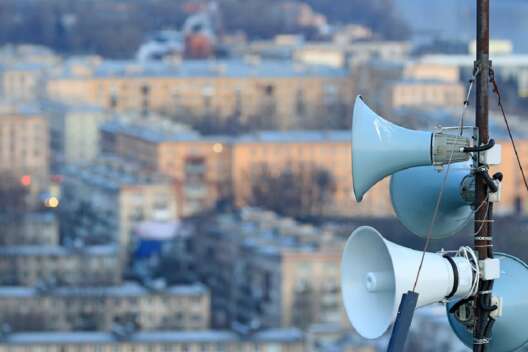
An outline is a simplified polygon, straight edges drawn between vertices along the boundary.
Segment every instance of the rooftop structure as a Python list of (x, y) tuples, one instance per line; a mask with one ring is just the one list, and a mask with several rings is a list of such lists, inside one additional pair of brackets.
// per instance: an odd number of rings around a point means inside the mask
[[(184, 61), (179, 64), (173, 64), (161, 62), (111, 61), (107, 60), (90, 68), (91, 76), (100, 78), (107, 77), (217, 77), (264, 77), (271, 78), (317, 76), (342, 77), (346, 75), (346, 71), (342, 69), (323, 66), (303, 66), (293, 63), (286, 63), (281, 61), (265, 60), (254, 62), (242, 60), (202, 60)], [(77, 74), (72, 70), (73, 66), (67, 63), (62, 78), (78, 78)]]
[[(173, 329), (190, 330), (200, 330), (209, 328), (209, 292), (207, 288), (199, 284), (180, 286), (171, 286), (143, 287), (136, 283), (127, 282), (114, 286), (87, 287), (61, 286), (56, 287), (41, 285), (35, 288), (19, 287), (0, 287), (0, 308), (2, 312), (2, 323), (7, 324), (15, 331), (73, 331), (79, 329), (91, 331), (110, 331), (115, 323), (134, 323), (142, 330), (169, 330)], [(39, 321), (29, 321), (36, 318)]]
[(344, 316), (340, 305), (339, 288), (339, 262), (342, 240), (326, 229), (300, 224), (291, 219), (277, 217), (273, 213), (252, 209), (245, 209), (238, 217), (231, 214), (218, 215), (214, 221), (197, 225), (193, 238), (193, 254), (198, 277), (212, 290), (212, 315), (213, 327), (231, 326), (240, 331), (250, 331), (279, 326), (284, 327), (298, 326), (303, 327), (319, 322), (340, 324)]
[(33, 213), (17, 214), (16, 218), (5, 216), (0, 216), (0, 225), (2, 228), (2, 235), (0, 239), (0, 245), (51, 245), (57, 245), (59, 241), (59, 236), (58, 223), (54, 214), (49, 212), (43, 213)]
[(104, 61), (95, 63), (77, 62), (68, 62), (62, 73), (55, 76), (48, 81), (47, 94), (54, 99), (87, 103), (99, 106), (112, 111), (123, 112), (135, 111), (147, 116), (153, 112), (189, 118), (207, 116), (220, 121), (236, 116), (241, 123), (256, 124), (261, 123), (261, 118), (265, 116), (264, 122), (280, 129), (292, 128), (298, 124), (298, 119), (318, 114), (321, 109), (330, 110), (330, 105), (347, 102), (351, 99), (353, 84), (347, 77), (346, 69), (271, 60), (226, 60), (210, 61), (198, 60), (172, 64), (161, 62)]
[(261, 350), (267, 350), (279, 347), (282, 352), (300, 352), (305, 351), (304, 340), (304, 334), (299, 329), (273, 329), (256, 333), (250, 336), (240, 336), (230, 331), (224, 330), (170, 331), (147, 331), (135, 332), (123, 337), (118, 336), (109, 332), (57, 332), (35, 333), (20, 333), (10, 334), (5, 337), (0, 345), (0, 352), (10, 351), (12, 348), (30, 346), (36, 348), (40, 347), (52, 352), (69, 352), (78, 351), (78, 348), (98, 348), (105, 352), (131, 348), (138, 352), (143, 352), (155, 350), (162, 350), (173, 351), (186, 350), (193, 351), (198, 350), (234, 352), (257, 348)]
[(173, 182), (168, 177), (141, 167), (132, 161), (126, 161), (117, 157), (99, 157), (96, 162), (84, 166), (72, 165), (66, 165), (63, 169), (64, 180), (62, 189), (63, 197), (62, 201), (64, 212), (68, 213), (75, 221), (71, 229), (73, 238), (81, 238), (88, 242), (117, 242), (122, 246), (123, 254), (131, 250), (130, 236), (132, 230), (137, 223), (150, 220), (169, 221), (177, 218), (179, 206), (175, 193)]
[(39, 244), (35, 245), (0, 246), (0, 282), (4, 285), (21, 285), (34, 286), (40, 283), (63, 284), (83, 286), (116, 284), (121, 281), (121, 266), (118, 260), (118, 249), (115, 245), (83, 246), (76, 248), (70, 248), (54, 245), (46, 245)]

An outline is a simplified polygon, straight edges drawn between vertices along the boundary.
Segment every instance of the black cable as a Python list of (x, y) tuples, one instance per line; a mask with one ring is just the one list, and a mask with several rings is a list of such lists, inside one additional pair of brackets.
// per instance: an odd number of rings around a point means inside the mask
[(465, 147), (463, 148), (463, 152), (467, 153), (472, 152), (480, 152), (485, 151), (490, 149), (495, 145), (495, 141), (494, 139), (490, 139), (488, 143), (484, 145), (469, 147)]
[(496, 94), (498, 99), (498, 105), (500, 108), (507, 130), (510, 139), (512, 144), (517, 161), (523, 180), (525, 186), (528, 193), (528, 182), (523, 169), (522, 165), (512, 133), (509, 124), (501, 99), (501, 95), (497, 84), (493, 75), (491, 81), (493, 85), (493, 90)]

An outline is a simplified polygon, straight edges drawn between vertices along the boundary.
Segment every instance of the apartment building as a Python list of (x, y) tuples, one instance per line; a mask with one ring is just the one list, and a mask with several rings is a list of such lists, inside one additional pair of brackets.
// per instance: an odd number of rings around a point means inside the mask
[(249, 331), (279, 326), (284, 327), (296, 326), (305, 327), (315, 323), (339, 323), (345, 322), (341, 303), (339, 284), (339, 266), (342, 241), (333, 237), (330, 231), (296, 223), (293, 219), (279, 218), (273, 213), (250, 209), (245, 209), (238, 218), (232, 214), (219, 216), (212, 222), (205, 224), (198, 224), (193, 239), (193, 252), (198, 280), (202, 280), (212, 291), (212, 322), (215, 327), (231, 327), (240, 331)]
[(97, 352), (278, 352), (306, 352), (303, 332), (296, 329), (273, 329), (255, 333), (249, 336), (240, 336), (233, 332), (222, 330), (180, 331), (147, 331), (137, 332), (123, 338), (114, 334), (105, 332), (71, 332), (43, 333), (23, 333), (11, 334), (5, 337), (0, 345), (0, 352), (26, 352), (30, 348), (35, 351), (64, 352), (92, 351)]
[(132, 229), (140, 222), (148, 220), (168, 221), (177, 218), (179, 205), (176, 198), (172, 181), (165, 176), (145, 170), (130, 162), (126, 162), (121, 159), (113, 157), (98, 158), (94, 163), (83, 165), (66, 165), (62, 171), (64, 178), (62, 185), (62, 204), (73, 238), (80, 238), (89, 243), (116, 241), (124, 251), (130, 250), (130, 238)]
[(133, 323), (140, 330), (203, 330), (209, 328), (209, 291), (200, 284), (181, 286), (174, 286), (156, 289), (149, 289), (134, 283), (126, 282), (115, 286), (83, 287), (67, 287), (37, 288), (0, 286), (0, 311), (2, 311), (2, 323), (7, 324), (15, 331), (111, 331), (115, 324)]
[(339, 68), (316, 66), (307, 66), (290, 62), (282, 62), (254, 59), (250, 60), (196, 61), (183, 62), (179, 64), (122, 62), (105, 61), (94, 63), (77, 61), (66, 65), (63, 73), (49, 80), (47, 86), (48, 95), (55, 99), (82, 102), (121, 112), (126, 111), (139, 111), (146, 115), (152, 112), (162, 112), (174, 115), (182, 114), (191, 115), (211, 115), (221, 119), (236, 115), (243, 122), (253, 122), (262, 117), (272, 126), (282, 129), (295, 127), (303, 116), (322, 114), (336, 101), (351, 102), (353, 97), (353, 82), (347, 78), (346, 71)]
[(45, 82), (47, 71), (47, 66), (40, 63), (26, 63), (22, 62), (4, 66), (1, 72), (3, 97), (18, 103), (23, 102), (31, 102), (44, 96), (45, 90)]
[(172, 131), (164, 128), (160, 129), (141, 123), (128, 123), (120, 121), (112, 121), (103, 125), (101, 129), (101, 137), (103, 152), (116, 155), (127, 160), (133, 160), (146, 169), (169, 176), (172, 180), (178, 201), (181, 206), (178, 210), (178, 215), (187, 216), (212, 207), (220, 200), (229, 197), (231, 193), (231, 154), (230, 139), (222, 136), (205, 137), (189, 130)]
[[(492, 168), (492, 172), (502, 172), (504, 176), (502, 183), (502, 197), (500, 202), (496, 203), (494, 210), (497, 214), (505, 215), (514, 213), (519, 214), (528, 214), (528, 193), (524, 185), (513, 147), (508, 139), (496, 140), (502, 146), (502, 161), (500, 165)], [(524, 139), (516, 139), (516, 146), (524, 170), (528, 170), (528, 161), (525, 156), (528, 155), (528, 140)]]
[(92, 161), (99, 155), (99, 132), (98, 128), (100, 124), (107, 120), (110, 116), (99, 107), (75, 104), (71, 105), (47, 101), (42, 104), (43, 112), (47, 119), (49, 126), (49, 136), (53, 162), (61, 164), (66, 163), (84, 164)]
[(317, 204), (317, 208), (327, 215), (356, 216), (386, 216), (392, 214), (392, 208), (390, 203), (387, 180), (382, 181), (372, 189), (361, 204), (356, 203), (352, 194), (351, 135), (350, 131), (291, 131), (279, 132), (257, 132), (239, 137), (233, 145), (232, 168), (232, 175), (234, 194), (237, 205), (242, 206), (246, 205), (250, 202), (252, 185), (258, 178), (259, 169), (264, 167), (276, 175), (289, 169), (300, 170), (300, 175), (311, 170), (321, 169), (329, 172), (335, 184), (334, 189), (325, 204)]
[(350, 150), (351, 137), (349, 131), (289, 131), (259, 132), (231, 138), (220, 136), (201, 136), (195, 133), (164, 133), (145, 126), (119, 123), (113, 121), (102, 125), (102, 134), (103, 150), (107, 153), (138, 162), (146, 168), (170, 176), (175, 182), (177, 196), (182, 205), (180, 214), (186, 216), (211, 207), (223, 199), (233, 199), (239, 207), (246, 205), (251, 201), (251, 190), (260, 169), (266, 168), (277, 174), (283, 171), (304, 167), (307, 171), (320, 169), (328, 171), (335, 182), (335, 190), (325, 204), (317, 206), (318, 212), (321, 208), (325, 214), (331, 215), (384, 216), (392, 214), (392, 208), (390, 204), (387, 179), (383, 181), (370, 192), (360, 206), (352, 199), (352, 184)]
[(15, 108), (11, 106), (2, 106), (0, 109), (0, 173), (9, 173), (18, 178), (26, 177), (25, 185), (30, 186), (32, 191), (36, 192), (43, 189), (47, 183), (49, 165), (48, 160), (49, 156), (47, 124), (40, 111), (36, 109), (28, 107)]
[(16, 245), (0, 247), (0, 284), (5, 285), (19, 285), (24, 286), (47, 285), (55, 285), (60, 284), (82, 286), (115, 284), (121, 281), (122, 268), (118, 258), (118, 251), (116, 246), (110, 245), (91, 246), (78, 248), (70, 248), (53, 245)]
[(333, 67), (346, 67), (350, 65), (355, 65), (377, 59), (390, 59), (390, 60), (407, 58), (411, 50), (411, 45), (406, 42), (384, 41), (355, 41), (346, 43), (341, 42), (325, 43), (309, 42), (303, 45), (298, 45), (294, 50), (293, 56), (295, 60), (304, 63), (314, 65), (323, 65)]
[(57, 245), (59, 241), (59, 232), (57, 219), (53, 213), (26, 213), (13, 216), (0, 216), (0, 226), (2, 229), (2, 236), (0, 236), (0, 246), (25, 245)]
[(463, 83), (458, 81), (428, 80), (424, 80), (402, 79), (391, 83), (387, 85), (383, 93), (385, 110), (401, 108), (401, 107), (430, 108), (440, 108), (461, 107), (465, 99), (465, 87)]

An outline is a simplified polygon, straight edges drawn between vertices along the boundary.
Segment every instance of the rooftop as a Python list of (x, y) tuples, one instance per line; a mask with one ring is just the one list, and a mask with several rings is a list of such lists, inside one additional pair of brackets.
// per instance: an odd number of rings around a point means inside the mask
[(172, 141), (180, 141), (185, 142), (194, 141), (198, 141), (202, 138), (198, 133), (191, 130), (175, 132), (170, 132), (165, 130), (157, 129), (150, 127), (150, 128), (143, 125), (116, 120), (112, 120), (103, 124), (100, 128), (104, 132), (116, 134), (122, 134), (141, 139), (153, 143), (158, 143)]
[[(52, 345), (71, 344), (116, 344), (122, 342), (117, 340), (112, 333), (104, 332), (37, 332), (35, 333), (16, 333), (8, 335), (3, 342), (12, 345), (48, 344)], [(227, 343), (240, 341), (242, 338), (233, 332), (224, 330), (205, 330), (201, 331), (143, 331), (135, 333), (129, 336), (123, 343), (135, 342), (140, 343), (190, 343), (194, 342), (207, 343)], [(290, 328), (286, 329), (276, 329), (258, 332), (248, 337), (243, 337), (249, 341), (262, 342), (289, 343), (302, 342), (304, 338), (303, 333), (297, 329)]]
[(0, 255), (3, 256), (76, 256), (80, 255), (97, 256), (115, 256), (117, 252), (117, 245), (105, 245), (87, 246), (77, 249), (60, 246), (50, 245), (42, 245), (24, 245), (0, 246)]
[[(48, 296), (103, 297), (107, 296), (118, 297), (135, 297), (149, 295), (162, 295), (179, 296), (202, 295), (208, 292), (206, 287), (200, 284), (173, 286), (158, 290), (151, 290), (134, 282), (126, 282), (119, 286), (85, 287), (57, 287), (48, 289), (44, 292)], [(39, 289), (30, 287), (6, 286), (0, 286), (0, 297), (31, 297), (43, 294)]]
[[(120, 78), (159, 77), (179, 77), (183, 78), (196, 77), (227, 77), (236, 78), (251, 77), (274, 78), (301, 77), (315, 77), (319, 76), (330, 77), (345, 77), (347, 73), (344, 69), (333, 68), (324, 66), (302, 65), (291, 62), (268, 60), (258, 60), (254, 62), (250, 62), (243, 60), (220, 60), (214, 61), (210, 60), (184, 61), (178, 64), (172, 64), (159, 62), (114, 61), (106, 60), (99, 64), (86, 67), (92, 71), (92, 77), (101, 78), (113, 77)], [(77, 78), (73, 71), (71, 65), (67, 65), (62, 78)]]
[(99, 157), (96, 163), (81, 166), (77, 165), (65, 165), (61, 170), (66, 177), (70, 176), (75, 179), (79, 179), (88, 184), (107, 189), (111, 191), (118, 191), (122, 188), (128, 186), (164, 185), (170, 183), (169, 178), (160, 174), (152, 172), (146, 172), (137, 165), (130, 161), (125, 162), (125, 160), (112, 156)]
[[(456, 55), (438, 54), (436, 55), (427, 55), (420, 59), (420, 62), (434, 64), (438, 64), (451, 65), (473, 67), (475, 59), (473, 55)], [(528, 55), (524, 54), (512, 54), (510, 55), (499, 55), (492, 57), (493, 65), (494, 67), (509, 66), (528, 66)]]
[(239, 143), (306, 143), (343, 142), (350, 143), (351, 137), (351, 132), (347, 130), (334, 130), (312, 131), (302, 131), (298, 130), (296, 131), (264, 131), (247, 134), (237, 138), (236, 142)]
[(108, 133), (126, 135), (144, 140), (152, 143), (173, 142), (186, 142), (231, 143), (235, 144), (240, 143), (323, 143), (327, 142), (332, 143), (339, 142), (350, 143), (351, 135), (350, 131), (346, 130), (327, 130), (313, 131), (309, 130), (279, 131), (264, 131), (251, 133), (235, 137), (229, 137), (220, 135), (212, 136), (203, 136), (196, 132), (188, 131), (189, 132), (172, 133), (136, 124), (122, 122), (115, 120), (106, 123), (101, 126), (101, 130)]
[(286, 253), (300, 254), (305, 253), (311, 254), (316, 253), (333, 253), (335, 248), (342, 246), (342, 240), (334, 235), (334, 231), (324, 228), (300, 223), (290, 218), (280, 217), (271, 212), (253, 208), (243, 208), (239, 216), (232, 213), (218, 215), (209, 232), (209, 236), (217, 236), (223, 239), (230, 239), (240, 244), (245, 253), (252, 253), (272, 257), (279, 257)]
[(39, 102), (41, 107), (42, 111), (49, 112), (59, 112), (63, 113), (72, 112), (79, 112), (88, 113), (86, 112), (95, 113), (102, 113), (105, 111), (100, 107), (96, 106), (77, 102), (74, 104), (69, 104), (64, 102), (60, 102), (51, 100), (43, 100)]

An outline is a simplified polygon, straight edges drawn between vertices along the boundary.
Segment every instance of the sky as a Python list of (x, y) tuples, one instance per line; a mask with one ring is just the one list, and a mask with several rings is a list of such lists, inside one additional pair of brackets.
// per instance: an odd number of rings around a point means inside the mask
[[(475, 31), (475, 0), (395, 0), (397, 10), (415, 32), (435, 33), (444, 38), (459, 38), (464, 40), (473, 39)], [(510, 39), (514, 44), (514, 50), (519, 53), (528, 53), (528, 42), (525, 35), (528, 31), (528, 0), (497, 0), (490, 1), (491, 11), (491, 37), (498, 39)]]

